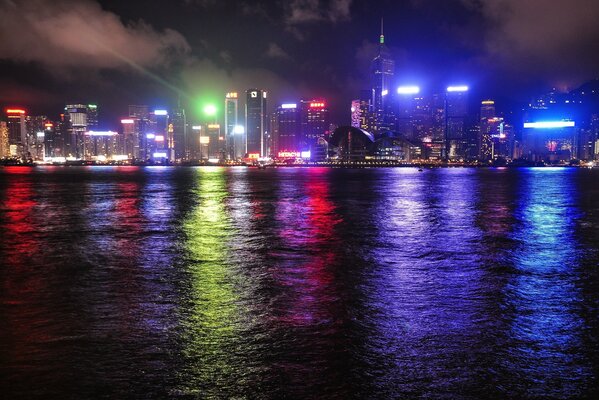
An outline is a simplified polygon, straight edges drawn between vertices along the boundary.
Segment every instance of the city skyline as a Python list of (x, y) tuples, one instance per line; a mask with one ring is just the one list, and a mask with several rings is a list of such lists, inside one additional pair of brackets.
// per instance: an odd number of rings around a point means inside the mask
[[(598, 14), (597, 4), (579, 0), (581, 7), (568, 7), (568, 18), (580, 17), (573, 24), (555, 24), (556, 16), (562, 16), (565, 6), (553, 2), (535, 22), (534, 27), (522, 21), (535, 10), (535, 2), (504, 2), (503, 15), (499, 15), (495, 1), (484, 5), (461, 1), (444, 2), (440, 5), (429, 1), (381, 2), (368, 7), (361, 1), (351, 1), (271, 3), (265, 2), (222, 5), (212, 2), (155, 3), (155, 8), (136, 2), (89, 1), (73, 2), (64, 0), (56, 3), (34, 1), (23, 4), (2, 3), (3, 16), (13, 16), (1, 26), (13, 40), (3, 42), (0, 48), (0, 84), (3, 88), (0, 105), (28, 104), (34, 114), (44, 114), (69, 100), (103, 104), (104, 114), (117, 119), (124, 106), (141, 102), (155, 108), (174, 106), (180, 99), (190, 118), (201, 112), (200, 98), (220, 98), (221, 93), (259, 87), (270, 91), (271, 106), (301, 98), (328, 97), (333, 120), (343, 123), (347, 118), (348, 105), (367, 84), (369, 63), (376, 56), (381, 16), (385, 16), (385, 38), (396, 67), (396, 86), (413, 83), (429, 90), (462, 81), (473, 89), (475, 97), (495, 99), (508, 108), (528, 102), (530, 98), (553, 88), (564, 91), (595, 77), (599, 64), (591, 46), (597, 36), (594, 25), (589, 27), (589, 16)], [(55, 37), (48, 30), (43, 36), (40, 27), (61, 26)], [(531, 31), (548, 39), (538, 43), (531, 40)], [(78, 35), (66, 35), (74, 29), (78, 29)]]

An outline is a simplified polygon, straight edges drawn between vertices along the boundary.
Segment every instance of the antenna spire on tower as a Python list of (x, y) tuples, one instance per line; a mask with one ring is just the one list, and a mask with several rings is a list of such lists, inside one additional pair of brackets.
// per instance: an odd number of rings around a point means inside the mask
[(381, 29), (380, 40), (380, 44), (384, 44), (384, 20), (385, 19), (381, 18)]

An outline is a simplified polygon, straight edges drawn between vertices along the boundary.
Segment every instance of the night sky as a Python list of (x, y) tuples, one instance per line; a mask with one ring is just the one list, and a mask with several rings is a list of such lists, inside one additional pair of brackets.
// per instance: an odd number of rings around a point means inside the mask
[(476, 98), (493, 97), (506, 104), (528, 101), (530, 97), (555, 87), (561, 90), (573, 89), (587, 80), (599, 77), (599, 3), (595, 0), (398, 0), (394, 1), (296, 0), (278, 2), (197, 0), (149, 1), (92, 0), (0, 0), (0, 106), (23, 105), (33, 113), (55, 117), (66, 102), (98, 102), (106, 129), (115, 127), (118, 117), (127, 113), (127, 104), (147, 104), (153, 107), (173, 107), (179, 99), (191, 115), (209, 100), (221, 105), (225, 91), (241, 91), (251, 87), (268, 89), (271, 95), (269, 106), (301, 98), (324, 97), (329, 99), (334, 119), (341, 123), (349, 122), (349, 102), (368, 86), (368, 72), (370, 61), (376, 53), (381, 17), (385, 18), (385, 39), (396, 61), (397, 84), (417, 83), (427, 92), (437, 91), (452, 83), (465, 83), (473, 87)]

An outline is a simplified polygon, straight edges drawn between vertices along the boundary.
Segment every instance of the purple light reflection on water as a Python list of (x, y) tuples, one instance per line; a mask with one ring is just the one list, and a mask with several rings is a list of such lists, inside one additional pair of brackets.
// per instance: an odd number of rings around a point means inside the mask
[(113, 397), (384, 398), (443, 397), (457, 398), (556, 397), (594, 397), (597, 393), (599, 313), (599, 203), (598, 171), (575, 169), (368, 169), (358, 170), (328, 169), (86, 168), (0, 169), (0, 318), (6, 325), (0, 332), (0, 390), (9, 397), (64, 397), (68, 395)]

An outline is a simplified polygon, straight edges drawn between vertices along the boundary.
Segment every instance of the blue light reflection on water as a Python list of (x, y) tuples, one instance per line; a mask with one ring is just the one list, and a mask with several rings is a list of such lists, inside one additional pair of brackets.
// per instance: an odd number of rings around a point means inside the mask
[(529, 169), (521, 172), (515, 211), (518, 226), (511, 235), (517, 244), (512, 253), (515, 271), (505, 288), (505, 306), (513, 316), (509, 330), (510, 343), (504, 350), (509, 356), (509, 363), (503, 367), (509, 369), (514, 381), (519, 383), (521, 392), (537, 396), (581, 396), (588, 390), (586, 386), (596, 379), (584, 358), (580, 359), (582, 352), (582, 335), (585, 322), (581, 316), (580, 262), (585, 256), (584, 250), (579, 244), (574, 234), (577, 222), (583, 214), (578, 208), (580, 189), (576, 184), (576, 170), (552, 169)]

